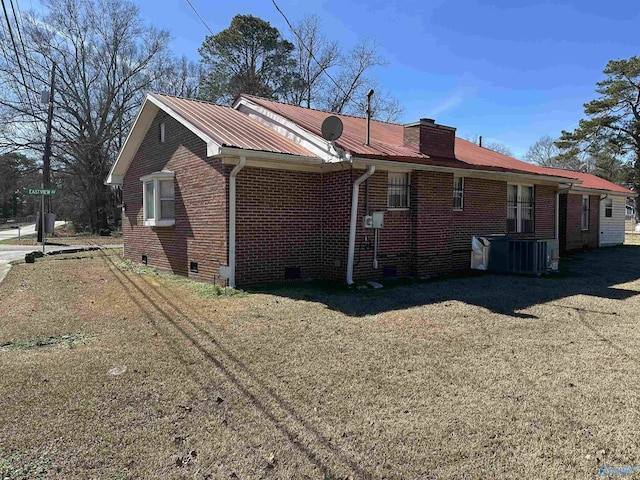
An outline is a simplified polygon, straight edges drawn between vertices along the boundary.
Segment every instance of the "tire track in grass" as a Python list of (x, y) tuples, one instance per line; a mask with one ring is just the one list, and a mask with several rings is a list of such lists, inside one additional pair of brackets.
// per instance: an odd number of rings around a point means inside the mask
[[(120, 270), (110, 257), (103, 253), (106, 261), (110, 263), (109, 267), (132, 299), (144, 312), (149, 311), (140, 305), (139, 296), (154, 311), (161, 315), (176, 330), (200, 352), (203, 357), (223, 374), (243, 396), (247, 398), (263, 416), (267, 418), (286, 440), (304, 455), (324, 473), (325, 478), (340, 478), (346, 475), (334, 471), (325, 459), (334, 458), (344, 465), (360, 478), (369, 479), (373, 476), (361, 467), (356, 460), (350, 458), (348, 454), (331, 443), (328, 437), (299, 415), (294, 408), (254, 374), (245, 364), (208, 332), (197, 324), (178, 306), (141, 275), (128, 275)], [(214, 346), (224, 360), (219, 358), (205, 346), (198, 336), (206, 338), (206, 343)], [(152, 298), (136, 281), (141, 281), (157, 298)], [(302, 436), (315, 445), (307, 445), (300, 440)], [(166, 309), (160, 307), (159, 302), (170, 306)], [(269, 406), (261, 399), (269, 399)], [(154, 326), (159, 327), (158, 323), (151, 320)]]

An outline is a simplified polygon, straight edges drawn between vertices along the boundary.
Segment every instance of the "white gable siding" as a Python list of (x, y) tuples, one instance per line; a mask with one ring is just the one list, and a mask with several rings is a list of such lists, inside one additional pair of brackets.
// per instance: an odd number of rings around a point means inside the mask
[(616, 196), (610, 195), (608, 198), (612, 199), (613, 212), (611, 217), (605, 217), (605, 200), (600, 200), (600, 229), (599, 242), (600, 246), (607, 246), (623, 244), (625, 239), (625, 208), (626, 198), (622, 196)]

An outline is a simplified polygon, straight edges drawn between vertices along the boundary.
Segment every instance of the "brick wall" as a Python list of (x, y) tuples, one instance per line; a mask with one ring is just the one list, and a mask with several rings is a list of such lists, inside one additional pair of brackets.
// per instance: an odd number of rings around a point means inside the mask
[[(139, 263), (142, 255), (147, 255), (149, 265), (200, 280), (219, 283), (219, 265), (227, 263), (227, 179), (229, 169), (221, 164), (221, 160), (206, 159), (206, 144), (171, 117), (160, 112), (153, 121), (123, 181), (123, 198), (126, 208), (123, 224), (123, 233), (126, 258)], [(144, 227), (143, 222), (143, 185), (139, 177), (163, 169), (175, 171), (175, 227)], [(160, 144), (158, 132), (161, 121), (165, 122), (165, 143)], [(198, 273), (189, 272), (190, 261), (198, 263)]]
[(272, 281), (285, 281), (285, 268), (299, 268), (301, 278), (319, 278), (321, 274), (321, 241), (322, 229), (321, 174), (280, 170), (245, 167), (237, 176), (236, 266), (236, 284), (242, 285)]
[(542, 239), (555, 239), (555, 213), (556, 191), (556, 186), (536, 185), (534, 194), (535, 196), (535, 238)]
[(345, 281), (346, 277), (349, 228), (353, 179), (351, 167), (341, 171), (322, 173), (322, 239), (322, 276), (328, 280), (339, 281)]
[[(384, 227), (379, 231), (378, 254), (378, 269), (373, 269), (374, 249), (374, 230), (363, 227), (362, 221), (367, 212), (367, 181), (360, 185), (354, 261), (354, 279), (382, 279), (386, 266), (388, 275), (406, 276), (412, 273), (411, 228), (411, 213), (410, 209), (387, 210), (388, 171), (376, 171), (368, 180), (369, 215), (376, 211), (384, 211)], [(354, 170), (353, 175), (355, 180), (366, 172), (363, 170)]]
[(589, 229), (583, 231), (581, 222), (582, 208), (582, 195), (576, 194), (563, 194), (566, 202), (566, 231), (562, 233), (566, 234), (566, 251), (588, 248), (598, 248), (599, 218), (599, 195), (590, 195), (590, 204)]
[[(452, 242), (449, 263), (453, 270), (469, 268), (470, 263), (471, 241), (474, 235), (506, 234), (507, 188), (507, 184), (501, 181), (464, 177), (463, 211), (453, 211), (451, 223), (452, 235)], [(449, 182), (453, 185), (453, 179), (451, 175)]]
[[(126, 258), (138, 262), (146, 254), (150, 265), (200, 280), (220, 282), (218, 266), (227, 264), (228, 199), (228, 177), (232, 166), (223, 166), (220, 159), (206, 159), (206, 144), (166, 114), (160, 112), (153, 122), (124, 179), (123, 198), (126, 208), (123, 229)], [(237, 285), (284, 280), (286, 268), (299, 268), (301, 277), (322, 278), (344, 282), (346, 275), (352, 184), (365, 171), (348, 168), (335, 172), (315, 173), (245, 167), (237, 176)], [(464, 209), (453, 212), (453, 174), (421, 171), (411, 173), (410, 209), (387, 210), (388, 172), (378, 170), (368, 181), (368, 212), (384, 211), (385, 223), (379, 238), (378, 269), (373, 269), (374, 231), (362, 227), (362, 218), (367, 212), (367, 181), (360, 186), (354, 264), (354, 279), (381, 279), (384, 273), (400, 276), (433, 274), (468, 268), (471, 237), (480, 234), (503, 234), (506, 230), (506, 182), (466, 177), (464, 181)], [(141, 176), (164, 169), (175, 171), (176, 226), (171, 227), (144, 227), (143, 222)], [(567, 229), (577, 227), (570, 234), (572, 248), (597, 247), (598, 218), (597, 196), (592, 196), (591, 227), (588, 232), (580, 231), (581, 195), (570, 195)], [(553, 238), (555, 222), (555, 187), (536, 186), (536, 238)], [(158, 131), (161, 121), (166, 123), (166, 142), (159, 144)], [(189, 261), (198, 262), (199, 274), (189, 272)]]

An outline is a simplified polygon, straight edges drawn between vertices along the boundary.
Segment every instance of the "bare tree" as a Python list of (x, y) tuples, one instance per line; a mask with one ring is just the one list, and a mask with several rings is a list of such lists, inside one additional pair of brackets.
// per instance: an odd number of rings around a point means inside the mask
[(494, 141), (483, 142), (483, 147), (501, 154), (512, 157), (514, 155), (511, 149), (505, 144), (500, 142)]
[(366, 75), (373, 67), (385, 65), (384, 60), (379, 56), (375, 43), (370, 40), (366, 39), (359, 42), (354, 48), (341, 58), (339, 71), (334, 77), (337, 84), (330, 83), (322, 98), (321, 103), (324, 109), (337, 113), (349, 113), (354, 106), (354, 99), (364, 91), (365, 96), (370, 82)]
[(290, 91), (287, 96), (287, 101), (291, 104), (310, 108), (319, 100), (322, 93), (327, 87), (329, 80), (326, 74), (342, 60), (337, 43), (332, 41), (328, 41), (326, 37), (320, 30), (320, 20), (315, 14), (304, 18), (295, 28), (295, 32), (292, 41), (295, 46), (294, 57), (296, 61), (296, 74), (292, 83)]
[(167, 58), (166, 64), (160, 68), (165, 73), (153, 83), (152, 89), (157, 92), (180, 97), (193, 99), (198, 98), (200, 91), (200, 87), (203, 76), (202, 66), (196, 62), (190, 61), (184, 55), (178, 59), (170, 57)]
[[(167, 75), (169, 33), (144, 25), (137, 6), (126, 0), (45, 0), (46, 13), (42, 15), (31, 14), (21, 23), (25, 55), (6, 55), (0, 59), (0, 71), (5, 79), (0, 105), (0, 116), (12, 118), (13, 122), (3, 133), (5, 142), (19, 142), (24, 149), (41, 150), (43, 137), (44, 112), (42, 107), (33, 107), (37, 91), (47, 88), (52, 65), (56, 64), (56, 81), (53, 132), (53, 154), (52, 165), (58, 172), (57, 178), (65, 180), (66, 193), (80, 202), (78, 220), (94, 232), (107, 227), (107, 217), (115, 202), (110, 188), (103, 183), (136, 113), (145, 92)], [(9, 40), (4, 30), (0, 39), (3, 52), (11, 51)], [(25, 82), (20, 74), (20, 60), (23, 67), (28, 69)], [(12, 133), (18, 136), (6, 137)]]
[(524, 157), (524, 160), (530, 163), (534, 163), (541, 166), (559, 168), (565, 168), (563, 164), (558, 159), (559, 150), (555, 144), (556, 140), (547, 135), (537, 140), (534, 144), (530, 146)]
[[(511, 149), (505, 144), (497, 141), (482, 141), (482, 147), (496, 152), (504, 155), (513, 157), (513, 153)], [(479, 144), (479, 140), (480, 136), (476, 135), (468, 135), (465, 139), (473, 143)]]

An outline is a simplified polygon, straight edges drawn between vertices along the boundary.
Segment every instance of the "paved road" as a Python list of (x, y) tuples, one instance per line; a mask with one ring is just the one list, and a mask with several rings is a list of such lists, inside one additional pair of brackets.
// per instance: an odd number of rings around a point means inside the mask
[[(34, 251), (42, 251), (41, 245), (34, 246), (12, 245), (0, 245), (0, 284), (1, 284), (11, 267), (10, 262), (20, 259), (23, 259), (26, 253)], [(87, 245), (85, 246), (79, 245), (73, 246), (46, 246), (46, 252), (73, 250), (84, 248), (96, 247), (96, 245)], [(109, 245), (100, 248), (121, 248), (121, 245)]]
[[(8, 228), (10, 229), (0, 230), (0, 241), (10, 239), (18, 238), (19, 229)], [(35, 234), (36, 232), (35, 224), (20, 227), (20, 235), (22, 236)], [(65, 221), (56, 221), (55, 226), (56, 228), (65, 224)]]

